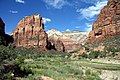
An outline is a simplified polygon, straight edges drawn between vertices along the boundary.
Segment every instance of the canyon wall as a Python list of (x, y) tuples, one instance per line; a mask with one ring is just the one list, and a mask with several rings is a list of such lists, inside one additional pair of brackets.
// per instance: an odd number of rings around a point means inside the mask
[(36, 15), (28, 16), (25, 17), (21, 20), (20, 21), (17, 25), (16, 28), (11, 34), (12, 35), (14, 39), (14, 43), (16, 46), (31, 47), (38, 47), (44, 49), (46, 49), (47, 41), (47, 35), (44, 29), (44, 26), (42, 18), (39, 14), (34, 14)]
[(112, 37), (110, 36), (119, 35), (120, 33), (120, 0), (108, 0), (108, 2), (106, 6), (103, 7), (105, 8), (103, 8), (98, 16), (97, 20), (95, 21), (92, 27), (92, 30), (89, 34), (88, 41), (86, 42), (95, 42), (106, 39)]
[(55, 29), (52, 29), (48, 31), (47, 30), (48, 38), (53, 40), (52, 41), (52, 42), (55, 41), (59, 40), (60, 41), (63, 43), (64, 47), (60, 49), (66, 50), (64, 51), (66, 52), (70, 52), (79, 48), (81, 48), (81, 45), (85, 43), (86, 43), (87, 37), (88, 37), (88, 33), (87, 32), (75, 31), (66, 31), (68, 32), (64, 31), (66, 32), (61, 32)]

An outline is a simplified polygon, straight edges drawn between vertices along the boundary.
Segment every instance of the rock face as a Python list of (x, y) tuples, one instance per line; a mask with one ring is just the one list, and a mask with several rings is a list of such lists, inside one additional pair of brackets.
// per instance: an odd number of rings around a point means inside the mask
[(0, 19), (0, 45), (3, 45), (8, 46), (10, 44), (8, 43), (13, 43), (13, 38), (9, 35), (5, 34), (5, 24), (1, 18)]
[(107, 5), (103, 8), (98, 16), (98, 18), (94, 23), (92, 29), (92, 30), (89, 34), (88, 42), (93, 42), (102, 40), (110, 37), (116, 35), (120, 34), (120, 0), (108, 0), (108, 1)]
[(11, 35), (12, 35), (14, 39), (14, 43), (16, 46), (31, 47), (40, 47), (42, 49), (46, 49), (47, 41), (47, 35), (44, 29), (44, 26), (42, 18), (39, 14), (34, 14), (36, 15), (28, 16), (24, 17), (17, 25), (16, 29), (13, 31)]
[(59, 51), (65, 52), (65, 47), (63, 43), (59, 38), (57, 39), (53, 38), (49, 38), (48, 40), (47, 49), (51, 50), (52, 49)]
[(0, 45), (3, 45), (1, 44), (5, 45), (4, 39), (5, 31), (4, 25), (5, 27), (5, 25), (1, 18), (0, 19)]
[(0, 19), (0, 35), (4, 35), (5, 33), (5, 24), (1, 18)]
[(63, 45), (63, 48), (61, 46), (61, 49), (65, 49), (64, 50), (67, 52), (69, 52), (77, 49), (81, 47), (81, 43), (82, 44), (86, 42), (86, 37), (87, 39), (88, 33), (87, 32), (73, 31), (65, 32), (61, 32), (57, 30), (53, 29), (52, 29), (48, 31), (47, 32), (49, 38), (52, 38), (53, 41), (54, 39), (56, 43), (57, 40), (61, 41), (61, 45), (63, 42), (64, 47)]

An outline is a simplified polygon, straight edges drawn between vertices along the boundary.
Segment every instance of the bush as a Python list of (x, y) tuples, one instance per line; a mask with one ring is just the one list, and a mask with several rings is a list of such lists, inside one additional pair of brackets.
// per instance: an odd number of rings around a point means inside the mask
[(97, 56), (99, 56), (101, 52), (99, 51), (91, 51), (89, 54), (89, 58), (94, 59), (99, 57)]
[(107, 56), (107, 52), (104, 51), (100, 53), (100, 58), (105, 58)]
[(88, 69), (85, 71), (85, 75), (91, 75), (91, 71), (92, 70)]
[(112, 53), (119, 52), (119, 49), (112, 46), (110, 46), (105, 49), (109, 52), (114, 52)]
[(16, 54), (14, 53), (14, 49), (10, 49), (10, 48), (4, 46), (0, 46), (0, 80), (10, 80), (11, 79), (12, 80), (13, 76), (11, 76), (12, 71), (13, 73), (14, 59), (16, 58)]
[(88, 58), (88, 54), (84, 53), (80, 56), (82, 56), (82, 58)]

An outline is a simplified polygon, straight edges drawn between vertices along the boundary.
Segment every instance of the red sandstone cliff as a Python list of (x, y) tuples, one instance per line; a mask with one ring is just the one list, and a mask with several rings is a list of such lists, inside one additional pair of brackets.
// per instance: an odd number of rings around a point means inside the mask
[(39, 14), (34, 14), (36, 15), (28, 16), (24, 17), (17, 25), (16, 29), (12, 32), (12, 35), (14, 39), (14, 43), (16, 46), (31, 47), (39, 47), (43, 49), (46, 49), (47, 41), (47, 35), (44, 29), (44, 26), (42, 18)]
[(98, 16), (98, 18), (94, 23), (92, 29), (93, 30), (89, 33), (88, 42), (93, 42), (102, 40), (110, 37), (116, 35), (120, 34), (120, 0), (108, 0), (108, 1), (107, 5), (103, 8)]

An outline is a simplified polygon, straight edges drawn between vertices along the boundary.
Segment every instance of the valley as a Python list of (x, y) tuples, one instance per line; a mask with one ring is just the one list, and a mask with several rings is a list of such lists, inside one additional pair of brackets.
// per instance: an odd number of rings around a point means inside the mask
[[(44, 10), (42, 10), (41, 15), (38, 13), (25, 16), (21, 15), (22, 16), (23, 16), (17, 23), (16, 28), (9, 34), (7, 34), (5, 26), (6, 24), (4, 18), (6, 18), (7, 17), (0, 18), (0, 80), (120, 80), (120, 0), (112, 0), (97, 2), (93, 6), (93, 3), (89, 2), (85, 3), (81, 1), (80, 4), (83, 3), (89, 6), (87, 9), (85, 5), (84, 4), (84, 9), (82, 8), (78, 9), (78, 5), (76, 4), (80, 1), (72, 2), (76, 5), (68, 4), (66, 4), (71, 10), (72, 6), (73, 6), (77, 13), (81, 11), (81, 17), (79, 18), (86, 20), (76, 20), (78, 21), (74, 22), (73, 16), (65, 15), (67, 10), (63, 10), (65, 13), (64, 15), (54, 15), (53, 11), (61, 13), (63, 12), (59, 12), (65, 4), (66, 2), (67, 0), (64, 3), (64, 0), (50, 0), (53, 1), (55, 5), (54, 6), (52, 2), (49, 2), (47, 6), (47, 0), (43, 1), (41, 7), (44, 3), (44, 8), (48, 11), (43, 15)], [(65, 24), (66, 24), (70, 26), (78, 22), (83, 25), (74, 27), (75, 30), (66, 29), (66, 31), (63, 29)], [(18, 3), (22, 5), (24, 4), (24, 6), (30, 4), (25, 2), (24, 0), (16, 0), (16, 3)], [(60, 24), (60, 31), (54, 28), (50, 30), (49, 28), (54, 25), (54, 27), (57, 23)], [(49, 15), (53, 16), (53, 22), (48, 18), (42, 17), (42, 15), (45, 16), (45, 15)], [(80, 31), (79, 27), (80, 28), (83, 29), (84, 25), (85, 26), (84, 30), (92, 28), (90, 32)], [(96, 16), (97, 15), (98, 15), (96, 20), (94, 21), (92, 25), (91, 26), (92, 21), (92, 17)], [(19, 14), (18, 11), (14, 11), (10, 10), (9, 13), (15, 14)], [(51, 22), (51, 24), (52, 25), (47, 26), (46, 22)], [(52, 4), (55, 9), (49, 9), (48, 7), (52, 6)], [(87, 13), (87, 17), (83, 14), (82, 13)], [(88, 20), (88, 16), (89, 16), (91, 20)], [(12, 20), (10, 19), (11, 20), (9, 24), (11, 24)], [(65, 8), (69, 10), (68, 8), (64, 6)], [(60, 18), (55, 18), (54, 16), (58, 17)], [(68, 18), (66, 20), (66, 17), (70, 17)], [(54, 20), (59, 20), (57, 21), (59, 22), (55, 21)], [(99, 13), (99, 9), (101, 10)], [(94, 12), (94, 16), (93, 14), (92, 12)], [(7, 27), (8, 25), (8, 21), (7, 23)], [(36, 3), (35, 6), (37, 5)], [(90, 13), (89, 11), (90, 8)], [(47, 28), (48, 30), (46, 31)]]

